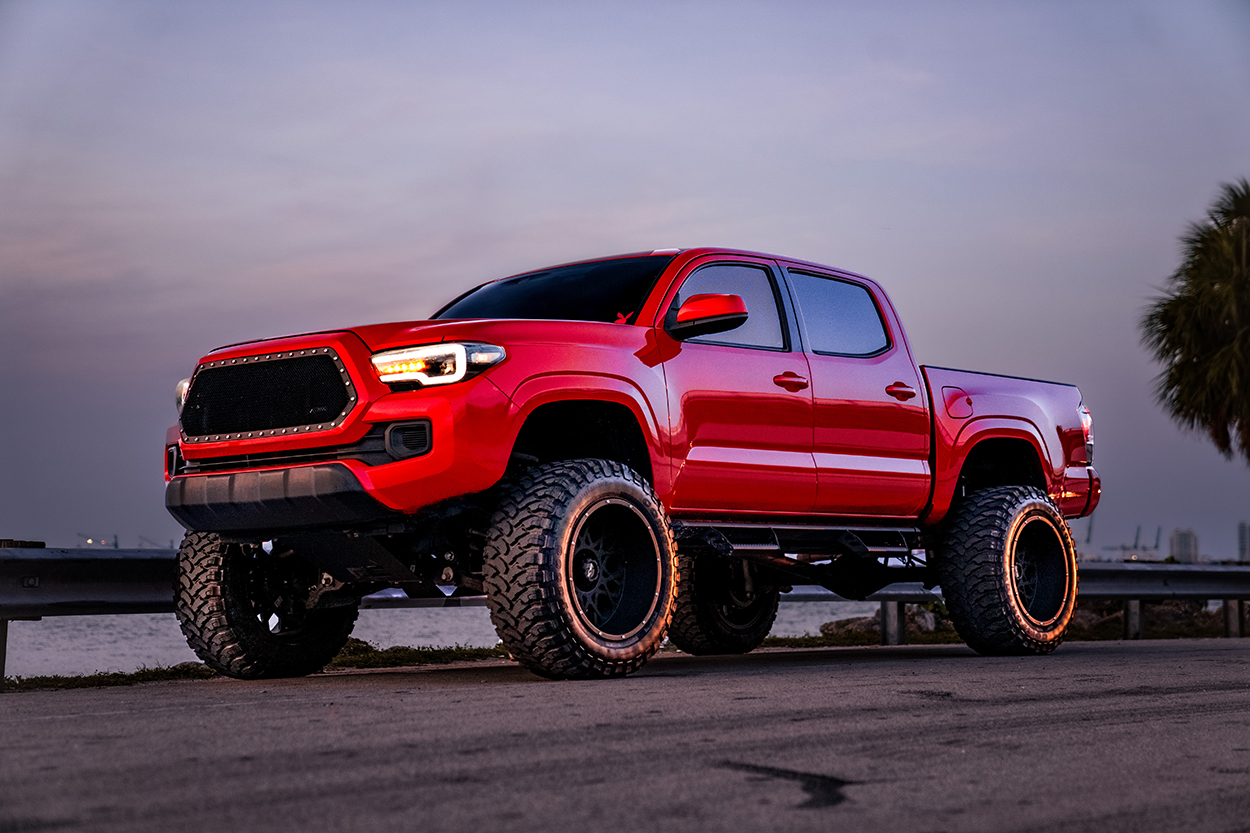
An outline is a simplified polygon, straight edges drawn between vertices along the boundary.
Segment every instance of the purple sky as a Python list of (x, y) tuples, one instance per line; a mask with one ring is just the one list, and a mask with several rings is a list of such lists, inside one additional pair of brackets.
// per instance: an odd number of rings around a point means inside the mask
[(667, 246), (721, 245), (770, 251), (844, 267), (876, 277), (893, 294), (920, 362), (1076, 382), (1094, 414), (1104, 492), (1091, 548), (1132, 540), (1135, 527), (1194, 527), (1206, 555), (1234, 557), (1237, 521), (1250, 519), (1250, 469), (1175, 428), (1152, 401), (1153, 366), (1138, 343), (1138, 315), (1177, 265), (1180, 233), (1204, 213), (1222, 183), (1250, 174), (1250, 3), (1219, 3), (484, 3), (0, 3), (0, 535), (74, 546), (78, 533), (167, 541), (182, 531), (163, 509), (161, 467), (163, 429), (174, 421), (173, 386), (208, 348), (245, 338), (423, 316), (469, 286), (507, 273), (583, 257)]

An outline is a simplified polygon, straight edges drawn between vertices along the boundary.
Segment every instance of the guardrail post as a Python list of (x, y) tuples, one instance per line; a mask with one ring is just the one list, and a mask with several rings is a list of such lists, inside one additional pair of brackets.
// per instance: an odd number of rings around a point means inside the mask
[(4, 618), (0, 617), (0, 690), (4, 689), (5, 670), (7, 647), (8, 620)]
[(1243, 636), (1242, 627), (1242, 608), (1244, 603), (1239, 600), (1224, 599), (1223, 606), (1225, 638), (1239, 638)]
[(906, 607), (905, 603), (894, 601), (882, 601), (880, 610), (881, 628), (881, 645), (900, 645), (905, 644), (906, 632)]
[(1124, 640), (1131, 640), (1141, 639), (1143, 627), (1142, 604), (1141, 599), (1129, 599), (1124, 601)]

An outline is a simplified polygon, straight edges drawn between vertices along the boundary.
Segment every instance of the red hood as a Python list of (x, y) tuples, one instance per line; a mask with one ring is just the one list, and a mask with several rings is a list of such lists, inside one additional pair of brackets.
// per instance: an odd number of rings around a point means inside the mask
[(453, 333), (462, 329), (464, 322), (454, 321), (427, 321), (394, 322), (352, 327), (349, 331), (357, 336), (374, 352), (387, 349), (443, 341)]
[(450, 325), (458, 322), (410, 321), (367, 325), (354, 327), (289, 334), (223, 345), (212, 350), (212, 354), (244, 348), (254, 345), (305, 339), (317, 336), (351, 333), (357, 336), (374, 352), (392, 347), (400, 347), (425, 343), (435, 343), (445, 339)]
[(354, 327), (349, 330), (362, 340), (372, 352), (450, 340), (472, 340), (507, 345), (517, 342), (565, 343), (575, 345), (616, 344), (625, 333), (630, 333), (626, 340), (634, 338), (636, 326), (594, 322), (527, 319), (477, 319), (461, 320), (404, 322)]
[(276, 345), (276, 349), (288, 349), (287, 342), (303, 346), (308, 340), (320, 336), (332, 336), (349, 333), (359, 338), (370, 352), (375, 352), (454, 339), (475, 340), (506, 344), (515, 340), (592, 345), (602, 343), (616, 343), (625, 332), (633, 332), (637, 326), (589, 322), (510, 319), (483, 319), (479, 320), (416, 321), (373, 324), (341, 329), (295, 334), (228, 345), (215, 349), (210, 355), (244, 355), (254, 351), (253, 345)]

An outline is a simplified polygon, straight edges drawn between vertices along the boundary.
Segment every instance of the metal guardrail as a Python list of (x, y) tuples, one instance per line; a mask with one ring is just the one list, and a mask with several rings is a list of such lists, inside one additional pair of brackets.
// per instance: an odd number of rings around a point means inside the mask
[(1083, 562), (1078, 568), (1079, 594), (1088, 598), (1115, 599), (1157, 600), (1173, 598), (1198, 598), (1240, 600), (1250, 599), (1250, 565), (1202, 565), (1186, 564)]
[(172, 550), (138, 550), (53, 549), (8, 545), (0, 547), (0, 688), (3, 684), (9, 620), (36, 619), (44, 616), (149, 613), (173, 612), (173, 587), (177, 553)]
[[(176, 549), (82, 549), (0, 548), (0, 620), (38, 619), (45, 616), (165, 613), (174, 612), (173, 587), (176, 575)], [(485, 606), (485, 596), (453, 596), (442, 598), (409, 599), (401, 593), (384, 592), (364, 598), (361, 609)]]
[(65, 615), (84, 615), (173, 612), (173, 585), (176, 573), (176, 551), (164, 549), (66, 549), (0, 548), (0, 619), (18, 619)]
[[(173, 612), (173, 588), (176, 571), (176, 550), (161, 549), (65, 549), (0, 547), (0, 682), (3, 678), (9, 620), (37, 619), (46, 616), (151, 613)], [(1080, 565), (1080, 595), (1089, 598), (1126, 600), (1126, 639), (1141, 636), (1141, 601), (1174, 598), (1198, 598), (1230, 600), (1250, 600), (1250, 565), (1181, 565), (1138, 563), (1085, 562)], [(901, 644), (905, 636), (905, 604), (941, 601), (940, 593), (916, 583), (899, 583), (888, 586), (867, 599), (882, 604), (883, 644)], [(485, 606), (485, 596), (449, 596), (445, 598), (409, 599), (391, 590), (364, 598), (361, 608), (375, 609)], [(821, 587), (799, 587), (782, 597), (784, 601), (849, 601)], [(1226, 606), (1226, 635), (1243, 635), (1242, 620), (1245, 604)]]

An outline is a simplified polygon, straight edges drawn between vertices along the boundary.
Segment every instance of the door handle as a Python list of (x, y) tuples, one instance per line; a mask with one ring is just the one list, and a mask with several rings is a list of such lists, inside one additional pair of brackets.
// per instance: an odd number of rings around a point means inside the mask
[(791, 371), (787, 371), (779, 375), (775, 376), (773, 380), (775, 384), (791, 392), (796, 392), (807, 388), (809, 384), (808, 380)]
[(887, 394), (901, 401), (906, 401), (916, 396), (916, 392), (913, 388), (902, 382), (896, 382), (886, 387)]

